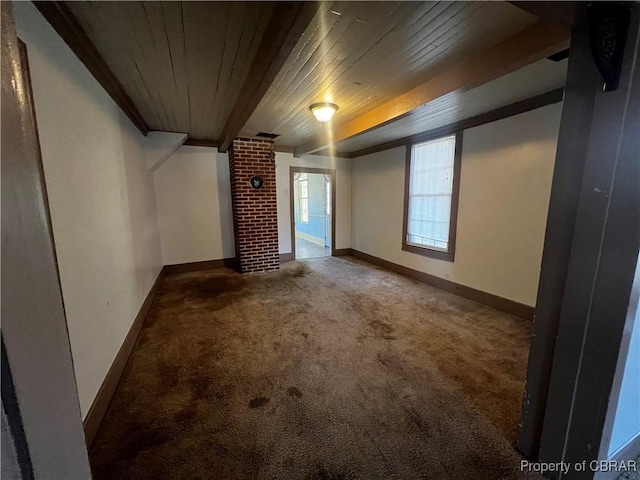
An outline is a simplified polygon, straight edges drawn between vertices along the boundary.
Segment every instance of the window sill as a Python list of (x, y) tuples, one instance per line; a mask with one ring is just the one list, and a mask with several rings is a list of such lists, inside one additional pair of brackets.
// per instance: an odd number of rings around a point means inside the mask
[(427, 247), (420, 247), (403, 243), (401, 250), (416, 254), (445, 261), (454, 262), (455, 252), (449, 252), (431, 249)]

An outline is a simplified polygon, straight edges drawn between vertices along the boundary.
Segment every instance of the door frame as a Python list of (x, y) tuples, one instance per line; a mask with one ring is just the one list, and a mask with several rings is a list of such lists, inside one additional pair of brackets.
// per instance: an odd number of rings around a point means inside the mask
[(292, 260), (296, 260), (295, 235), (295, 217), (294, 173), (322, 174), (331, 176), (331, 252), (331, 256), (335, 256), (336, 213), (336, 170), (327, 168), (304, 167), (296, 166), (290, 166), (289, 171), (290, 213), (291, 243), (291, 250)]
[[(640, 49), (640, 6), (629, 4), (630, 19), (618, 90), (603, 92), (603, 80), (593, 60), (586, 4), (579, 4), (572, 34), (568, 71), (546, 233), (524, 398), (518, 447), (525, 457), (544, 463), (567, 462), (571, 467), (586, 461), (587, 468), (592, 460), (604, 460), (601, 449), (607, 441), (610, 399), (617, 394), (616, 371), (624, 346), (624, 332), (631, 327), (628, 314), (640, 242), (640, 228), (636, 221), (640, 211), (640, 193), (637, 188), (638, 172), (637, 154), (639, 141), (637, 136), (640, 71), (637, 60)], [(549, 478), (581, 479), (602, 478), (601, 472), (573, 468), (567, 473), (550, 471)]]
[[(91, 475), (77, 389), (48, 205), (26, 47), (16, 36), (11, 2), (0, 2), (2, 32), (2, 147), (1, 151), (2, 191), (2, 395), (3, 473), (6, 446), (14, 457), (8, 466), (10, 474), (21, 478), (66, 478), (89, 479)], [(46, 409), (41, 399), (47, 399)]]

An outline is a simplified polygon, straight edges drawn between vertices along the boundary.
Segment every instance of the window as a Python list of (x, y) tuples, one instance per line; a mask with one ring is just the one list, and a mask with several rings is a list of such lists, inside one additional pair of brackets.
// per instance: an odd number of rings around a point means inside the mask
[(454, 260), (456, 222), (460, 168), (461, 140), (461, 133), (458, 134), (414, 145), (407, 148), (406, 184), (403, 241), (403, 250), (450, 261)]
[(298, 200), (299, 204), (298, 207), (299, 222), (304, 223), (308, 223), (309, 219), (309, 203), (308, 180), (308, 176), (305, 172), (299, 175), (298, 184)]
[(326, 215), (331, 215), (332, 211), (331, 199), (332, 195), (331, 180), (327, 180), (327, 175), (325, 175), (325, 181), (326, 211)]

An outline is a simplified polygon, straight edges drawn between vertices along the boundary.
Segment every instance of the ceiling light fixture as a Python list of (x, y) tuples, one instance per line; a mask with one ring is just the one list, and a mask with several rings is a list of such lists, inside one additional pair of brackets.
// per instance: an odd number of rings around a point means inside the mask
[(309, 108), (315, 117), (319, 122), (324, 123), (330, 121), (334, 114), (338, 110), (338, 106), (335, 104), (327, 102), (322, 102), (318, 103), (312, 104)]

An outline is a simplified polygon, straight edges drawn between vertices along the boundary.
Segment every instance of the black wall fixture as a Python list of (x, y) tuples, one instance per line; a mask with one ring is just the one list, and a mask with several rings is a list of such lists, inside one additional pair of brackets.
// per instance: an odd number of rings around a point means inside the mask
[(604, 81), (603, 91), (607, 92), (616, 90), (619, 84), (624, 51), (626, 42), (631, 11), (628, 5), (617, 2), (595, 2), (588, 5), (587, 10), (587, 17), (591, 50), (596, 65)]

